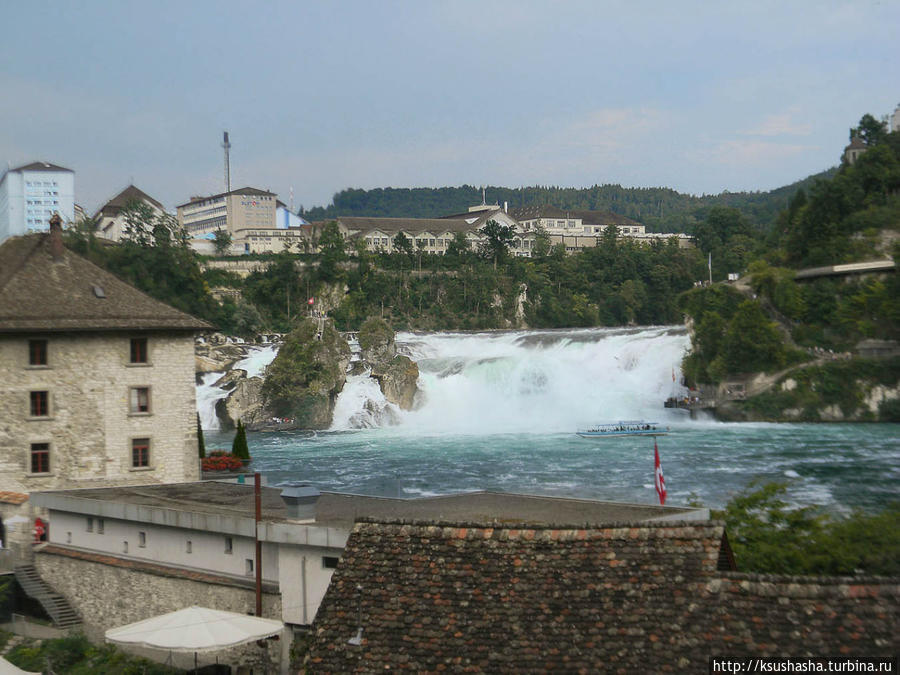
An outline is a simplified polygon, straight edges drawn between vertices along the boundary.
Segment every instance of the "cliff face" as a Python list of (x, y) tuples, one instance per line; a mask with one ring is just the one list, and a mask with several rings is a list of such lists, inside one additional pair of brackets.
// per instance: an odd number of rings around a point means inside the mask
[(350, 359), (350, 348), (328, 320), (305, 319), (287, 336), (276, 358), (269, 367), (261, 387), (262, 400), (267, 414), (293, 420), (292, 426), (309, 429), (325, 429), (331, 425), (335, 401), (345, 382), (347, 369)]
[(714, 416), (724, 421), (825, 422), (900, 422), (900, 357), (884, 359), (872, 359), (852, 358), (794, 368), (790, 372), (775, 378), (766, 390), (751, 394), (744, 400), (731, 400), (720, 402)]
[(405, 410), (412, 409), (418, 389), (417, 384), (419, 374), (418, 365), (406, 356), (397, 354), (393, 332), (384, 320), (371, 318), (364, 323), (359, 332), (359, 338), (362, 362), (371, 369), (371, 376), (378, 381), (381, 390), (387, 400)]

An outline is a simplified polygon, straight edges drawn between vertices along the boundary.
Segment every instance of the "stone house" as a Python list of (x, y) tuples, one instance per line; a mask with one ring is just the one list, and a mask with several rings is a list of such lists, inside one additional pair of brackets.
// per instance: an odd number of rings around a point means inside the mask
[(895, 657), (899, 647), (900, 583), (897, 579), (781, 577), (735, 573), (722, 522), (627, 522), (589, 526), (582, 524), (535, 526), (526, 523), (470, 521), (367, 520), (356, 523), (313, 625), (314, 637), (306, 659), (309, 672), (384, 672), (388, 670), (478, 672), (712, 672), (710, 657), (809, 657), (840, 656)]
[(35, 517), (42, 516), (27, 499), (29, 493), (40, 490), (196, 480), (199, 476), (194, 375), (194, 333), (212, 326), (147, 296), (64, 247), (58, 223), (47, 233), (10, 238), (0, 246), (0, 496), (0, 534), (5, 549), (0, 562), (6, 566), (28, 557)]

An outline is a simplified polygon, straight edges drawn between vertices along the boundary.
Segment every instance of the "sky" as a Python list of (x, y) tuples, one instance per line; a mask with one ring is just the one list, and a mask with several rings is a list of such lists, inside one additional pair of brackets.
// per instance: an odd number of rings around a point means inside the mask
[(900, 4), (897, 0), (706, 2), (635, 0), (614, 1), (468, 0), (233, 2), (229, 0), (27, 2), (0, 0), (4, 28), (0, 49), (0, 170), (42, 159), (75, 170), (76, 201), (91, 213), (131, 182), (171, 209), (194, 196), (224, 192), (222, 132), (231, 133), (231, 186), (270, 189), (296, 208), (326, 205), (343, 188), (553, 185), (579, 187), (609, 183), (632, 187), (670, 187), (689, 194), (769, 190), (837, 165), (850, 130), (866, 112), (879, 117), (892, 113), (900, 100)]

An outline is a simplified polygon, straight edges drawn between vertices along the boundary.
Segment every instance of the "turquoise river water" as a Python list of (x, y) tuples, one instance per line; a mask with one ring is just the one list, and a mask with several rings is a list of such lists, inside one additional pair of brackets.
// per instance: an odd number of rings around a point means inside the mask
[[(511, 331), (471, 334), (399, 334), (398, 347), (420, 364), (419, 401), (414, 411), (402, 411), (386, 402), (371, 377), (351, 375), (338, 401), (332, 430), (315, 432), (264, 432), (248, 434), (254, 469), (266, 476), (270, 486), (301, 481), (327, 490), (396, 497), (412, 497), (484, 490), (655, 503), (653, 438), (582, 439), (574, 431), (591, 423), (641, 418), (670, 426), (671, 432), (657, 440), (671, 505), (695, 499), (716, 508), (754, 481), (787, 481), (791, 503), (820, 505), (841, 512), (857, 507), (875, 511), (900, 495), (900, 424), (740, 424), (688, 419), (684, 413), (662, 408), (664, 398), (680, 391), (678, 365), (689, 341), (682, 327), (635, 328), (553, 331)], [(211, 392), (197, 388), (208, 448), (229, 447), (233, 433), (219, 432), (213, 415), (203, 407)], [(275, 355), (272, 349), (259, 352), (258, 371)]]

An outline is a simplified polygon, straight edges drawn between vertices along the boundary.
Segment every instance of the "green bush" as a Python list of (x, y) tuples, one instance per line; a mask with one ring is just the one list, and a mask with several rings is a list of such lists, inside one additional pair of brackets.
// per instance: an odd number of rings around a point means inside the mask
[(895, 576), (900, 574), (900, 501), (889, 504), (882, 513), (873, 514), (857, 511), (847, 518), (834, 517), (814, 507), (791, 508), (783, 498), (789, 484), (777, 482), (762, 485), (753, 483), (729, 501), (724, 511), (713, 512), (714, 517), (723, 518), (739, 571), (762, 573), (826, 575), (850, 575), (857, 574)]

